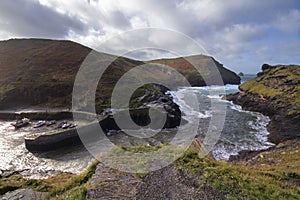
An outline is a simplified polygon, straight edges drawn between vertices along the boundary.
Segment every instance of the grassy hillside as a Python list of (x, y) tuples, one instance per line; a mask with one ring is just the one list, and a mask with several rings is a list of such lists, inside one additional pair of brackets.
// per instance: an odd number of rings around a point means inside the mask
[[(181, 73), (184, 74), (192, 86), (203, 86), (207, 84), (203, 79), (208, 80), (213, 82), (216, 80), (216, 76), (214, 74), (212, 69), (216, 66), (222, 77), (224, 84), (240, 84), (240, 77), (233, 72), (223, 67), (223, 65), (218, 62), (213, 58), (208, 56), (202, 55), (196, 55), (182, 58), (167, 59), (163, 59), (148, 61), (151, 63), (157, 63), (169, 66), (175, 69)], [(200, 73), (194, 68), (197, 67), (200, 71)], [(195, 66), (191, 65), (194, 64)]]
[(271, 120), (267, 128), (270, 133), (269, 140), (275, 144), (284, 141), (300, 137), (300, 131), (299, 133), (300, 126), (299, 122), (300, 118), (300, 65), (280, 65), (272, 66), (265, 64), (262, 67), (262, 72), (258, 73), (256, 78), (250, 80), (239, 86), (240, 92), (235, 94), (227, 95), (227, 99), (237, 104), (241, 105), (243, 109), (260, 112), (269, 116)]
[[(71, 108), (71, 95), (76, 74), (80, 66), (86, 57), (91, 51), (91, 49), (76, 43), (69, 41), (63, 41), (40, 39), (14, 39), (0, 42), (0, 109), (14, 109), (22, 107), (36, 106), (54, 108), (56, 107)], [(96, 95), (96, 105), (98, 112), (105, 108), (110, 107), (110, 97), (115, 84), (124, 73), (136, 66), (144, 64), (144, 62), (134, 60), (122, 57), (118, 57), (109, 67), (105, 72), (100, 81)], [(184, 75), (190, 81), (191, 85), (205, 85), (202, 79), (191, 65), (187, 64), (181, 57), (177, 59), (171, 59), (152, 61), (154, 63), (166, 62)], [(232, 72), (224, 68), (218, 63), (214, 61), (217, 65), (224, 78), (224, 83), (239, 83), (239, 77)], [(209, 65), (208, 65), (210, 58), (206, 56), (194, 56), (193, 59), (197, 61), (205, 74), (210, 75)], [(163, 72), (155, 72), (149, 70), (140, 75), (147, 77), (156, 76), (159, 73), (162, 79), (167, 75)], [(109, 58), (113, 55), (99, 53), (103, 59)], [(142, 91), (141, 87), (136, 94), (144, 95), (146, 90)], [(209, 77), (213, 80), (213, 76)]]
[(239, 87), (241, 91), (260, 95), (262, 99), (267, 99), (275, 101), (277, 98), (284, 102), (285, 106), (288, 106), (288, 112), (291, 114), (296, 114), (296, 115), (300, 114), (300, 66), (294, 65), (289, 65), (285, 66), (281, 65), (274, 66), (264, 65), (262, 68), (264, 72), (260, 72), (257, 77), (243, 84)]
[[(6, 109), (31, 106), (41, 106), (71, 108), (71, 95), (76, 74), (80, 66), (91, 50), (88, 48), (76, 43), (68, 41), (63, 41), (36, 39), (19, 39), (0, 42), (0, 109)], [(123, 73), (127, 71), (141, 62), (136, 61), (120, 57), (112, 63), (110, 67), (105, 73), (101, 82), (103, 84), (100, 87), (102, 94), (95, 97), (101, 106), (108, 104), (109, 95), (113, 86), (112, 82), (119, 79)], [(103, 57), (111, 55), (101, 54)]]

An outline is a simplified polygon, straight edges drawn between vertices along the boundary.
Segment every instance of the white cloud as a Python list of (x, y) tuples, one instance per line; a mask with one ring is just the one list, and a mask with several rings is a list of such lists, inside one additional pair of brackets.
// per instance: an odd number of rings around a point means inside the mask
[[(8, 36), (30, 37), (28, 36), (70, 39), (94, 48), (101, 42), (121, 33), (137, 28), (155, 27), (169, 29), (184, 33), (204, 45), (208, 52), (227, 65), (240, 67), (245, 64), (253, 66), (252, 70), (257, 71), (262, 63), (275, 60), (281, 61), (281, 55), (273, 56), (286, 46), (291, 47), (295, 41), (299, 41), (300, 17), (299, 4), (297, 0), (258, 0), (254, 1), (244, 0), (229, 0), (225, 2), (221, 0), (177, 0), (173, 1), (151, 0), (132, 0), (128, 1), (120, 0), (70, 0), (66, 1), (56, 0), (41, 0), (23, 1), (18, 0), (14, 1), (0, 1), (0, 22), (1, 26), (0, 37), (6, 40)], [(145, 44), (149, 46), (157, 44), (168, 46), (172, 49), (184, 50), (188, 53), (193, 52), (193, 47), (185, 45), (184, 41), (177, 40), (164, 34), (158, 35), (148, 33), (147, 37), (136, 35), (132, 42)], [(114, 44), (116, 52), (122, 49), (129, 48), (131, 44), (126, 44), (125, 40)], [(171, 55), (165, 52), (153, 53), (153, 51), (148, 53), (136, 53), (135, 56), (142, 55), (148, 57), (160, 55), (165, 56)], [(295, 61), (295, 56), (290, 56), (291, 62)]]
[(264, 34), (264, 29), (267, 27), (257, 25), (249, 24), (235, 24), (233, 25), (225, 28), (221, 34), (223, 34), (223, 37), (226, 41), (234, 44), (235, 43), (242, 43), (251, 41), (263, 36)]
[(280, 30), (284, 32), (292, 33), (296, 33), (300, 34), (300, 11), (295, 9), (291, 9), (287, 14), (279, 15), (278, 15), (274, 22), (274, 26), (278, 28)]
[(25, 37), (48, 37), (57, 38), (64, 37), (71, 30), (78, 32), (80, 34), (84, 34), (86, 26), (75, 15), (69, 16), (61, 14), (50, 8), (42, 5), (35, 1), (26, 1), (16, 0), (14, 1), (0, 1), (0, 22), (1, 32), (5, 32), (9, 33), (14, 36)]
[(133, 29), (144, 28), (148, 27), (150, 26), (148, 20), (140, 16), (136, 16), (138, 15), (134, 16), (130, 19), (130, 22)]

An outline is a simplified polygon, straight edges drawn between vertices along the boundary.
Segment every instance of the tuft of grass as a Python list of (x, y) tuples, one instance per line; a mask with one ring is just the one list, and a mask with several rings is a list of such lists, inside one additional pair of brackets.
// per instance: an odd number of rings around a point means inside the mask
[(76, 175), (67, 173), (63, 173), (48, 178), (48, 179), (37, 180), (35, 179), (28, 179), (19, 174), (15, 174), (8, 177), (1, 177), (0, 180), (0, 195), (3, 195), (4, 193), (18, 189), (25, 188), (31, 188), (35, 190), (43, 192), (47, 192), (59, 187), (61, 187), (66, 183), (71, 180), (71, 178)]
[(87, 187), (92, 176), (95, 172), (98, 163), (96, 160), (86, 171), (80, 174), (75, 176), (68, 182), (50, 191), (48, 195), (47, 194), (46, 199), (85, 199), (85, 196), (87, 191)]
[(85, 199), (87, 189), (86, 189), (92, 176), (95, 172), (98, 162), (94, 162), (86, 171), (78, 175), (68, 173), (64, 173), (49, 177), (50, 178), (38, 180), (34, 179), (27, 179), (23, 177), (23, 176), (19, 174), (15, 174), (8, 177), (0, 177), (0, 196), (10, 191), (23, 188), (31, 188), (37, 191), (46, 192), (49, 194), (44, 198), (47, 199)]

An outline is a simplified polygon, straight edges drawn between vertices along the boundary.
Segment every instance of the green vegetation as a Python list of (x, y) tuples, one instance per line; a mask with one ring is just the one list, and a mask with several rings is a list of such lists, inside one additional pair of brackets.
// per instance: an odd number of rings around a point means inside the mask
[[(92, 51), (91, 49), (76, 43), (68, 41), (61, 41), (41, 39), (14, 39), (0, 42), (0, 52), (5, 52), (0, 55), (0, 109), (6, 109), (24, 106), (34, 106), (54, 108), (70, 108), (72, 105), (72, 94), (74, 81), (77, 73), (86, 56)], [(137, 61), (123, 57), (115, 57), (115, 59), (103, 73), (98, 85), (95, 98), (95, 106), (98, 113), (111, 106), (111, 95), (114, 87), (118, 80), (127, 72), (137, 66), (149, 63), (160, 63), (169, 65), (184, 75), (189, 81), (191, 85), (205, 85), (203, 79), (192, 65), (181, 58), (173, 59), (164, 59), (148, 62)], [(201, 74), (213, 79), (210, 68), (212, 63), (216, 64), (223, 78), (226, 83), (239, 83), (240, 79), (236, 74), (226, 69), (219, 63), (210, 57), (202, 55), (194, 56), (187, 58), (194, 60), (201, 68)], [(145, 80), (144, 76), (153, 80), (170, 80), (170, 76), (180, 84), (182, 80), (170, 75), (168, 70), (163, 70), (148, 66), (150, 67), (142, 71), (136, 76), (132, 78), (136, 81)], [(158, 88), (146, 86), (144, 92), (140, 87), (133, 96), (133, 99), (145, 94), (146, 90), (153, 91), (158, 90)], [(87, 89), (86, 93), (82, 94), (78, 100), (83, 107), (88, 103), (87, 99), (91, 98)], [(111, 60), (112, 55), (102, 53), (98, 53), (100, 60), (100, 66), (107, 60)], [(87, 72), (87, 77), (91, 78), (95, 74), (95, 70), (91, 69)], [(130, 83), (121, 86), (126, 92), (126, 87), (129, 87)], [(135, 102), (133, 106), (137, 107), (143, 104), (142, 103)], [(148, 101), (146, 97), (143, 102)]]
[(261, 153), (258, 157), (259, 162), (252, 165), (254, 166), (236, 165), (230, 164), (224, 161), (217, 161), (208, 157), (200, 159), (196, 153), (187, 151), (184, 156), (178, 160), (178, 169), (186, 169), (198, 176), (199, 176), (199, 184), (204, 187), (206, 184), (210, 184), (215, 188), (227, 194), (228, 199), (264, 199), (262, 200), (271, 199), (299, 199), (300, 195), (300, 190), (297, 185), (300, 181), (300, 156), (299, 152), (300, 144), (298, 144), (292, 151), (284, 153), (280, 151), (270, 153), (266, 152), (267, 156)]
[(0, 195), (1, 195), (9, 191), (10, 191), (23, 188), (31, 188), (38, 191), (47, 192), (52, 190), (56, 188), (63, 187), (65, 183), (66, 183), (70, 181), (74, 175), (66, 173), (61, 174), (50, 177), (47, 179), (43, 180), (27, 179), (23, 177), (23, 176), (19, 174), (15, 174), (8, 177), (1, 177), (0, 180)]
[(95, 172), (98, 162), (94, 162), (86, 171), (78, 175), (76, 175), (68, 182), (64, 185), (59, 187), (57, 187), (49, 192), (49, 195), (45, 198), (48, 199), (85, 199), (86, 191), (87, 191), (87, 187), (92, 176)]
[(213, 68), (216, 67), (219, 72), (225, 84), (231, 83), (230, 84), (240, 84), (240, 77), (233, 72), (223, 67), (223, 65), (218, 62), (213, 58), (208, 56), (202, 55), (197, 55), (195, 56), (190, 56), (182, 58), (182, 57), (179, 58), (161, 59), (149, 61), (148, 63), (157, 63), (172, 67), (174, 69), (184, 75), (185, 77), (192, 86), (202, 86), (206, 85), (205, 80), (216, 81), (216, 79), (214, 80)]
[(283, 94), (282, 92), (272, 88), (269, 88), (262, 83), (259, 82), (255, 79), (252, 79), (239, 86), (242, 91), (252, 92), (251, 93), (262, 95), (264, 97), (274, 97), (278, 95), (282, 95)]
[[(129, 146), (114, 146), (109, 153), (105, 154), (100, 157), (101, 161), (111, 166), (115, 166), (119, 169), (123, 169), (125, 171), (133, 171), (137, 172), (137, 176), (141, 175), (142, 176), (147, 172), (148, 172), (151, 165), (156, 162), (171, 163), (179, 157), (185, 150), (181, 147), (168, 144), (160, 144), (162, 145), (151, 146), (145, 145), (127, 147)], [(158, 160), (163, 159), (164, 160)]]
[(289, 65), (285, 66), (280, 65), (274, 66), (262, 67), (264, 68), (263, 72), (260, 72), (257, 77), (246, 82), (239, 86), (242, 91), (252, 92), (251, 93), (262, 95), (266, 97), (284, 96), (289, 102), (294, 103), (296, 101), (300, 101), (300, 85), (299, 87), (300, 79), (300, 66), (294, 65)]
[[(175, 163), (178, 170), (186, 170), (196, 176), (199, 181), (200, 187), (206, 187), (208, 183), (209, 185), (222, 192), (230, 199), (299, 199), (300, 195), (299, 185), (300, 181), (300, 141), (289, 141), (284, 143), (279, 147), (273, 150), (260, 153), (248, 161), (242, 161), (236, 164), (231, 164), (224, 161), (217, 161), (209, 156), (201, 159), (199, 158), (199, 154), (194, 151), (188, 149)], [(7, 178), (2, 177), (0, 181), (0, 194), (20, 188), (32, 188), (35, 190), (49, 192), (45, 199), (85, 199), (86, 194), (92, 175), (95, 173), (97, 162), (96, 162), (80, 175), (64, 174), (57, 175), (44, 180), (29, 180), (24, 178), (20, 175), (13, 175)], [(136, 162), (137, 169), (145, 167), (152, 161), (150, 157), (145, 156), (142, 160), (128, 160), (126, 152), (133, 153), (147, 153), (151, 152), (160, 153), (159, 150), (165, 149), (163, 152), (166, 157), (170, 156), (170, 158), (183, 149), (171, 145), (165, 144), (164, 145), (150, 146), (145, 145), (130, 147), (121, 146), (117, 148), (113, 148), (108, 156), (112, 160), (118, 156), (122, 156), (128, 165), (132, 161)], [(134, 175), (142, 179), (148, 174), (141, 172)], [(113, 173), (116, 169), (111, 169)]]
[(289, 65), (285, 66), (279, 65), (275, 66), (263, 65), (263, 72), (260, 72), (257, 77), (246, 82), (239, 86), (240, 90), (243, 92), (248, 92), (259, 95), (263, 100), (267, 99), (272, 100), (279, 100), (284, 103), (287, 110), (287, 115), (296, 116), (300, 114), (300, 66), (294, 65)]
[(0, 95), (2, 95), (11, 90), (15, 88), (13, 87), (15, 86), (4, 84), (0, 86)]
[(78, 175), (71, 174), (67, 173), (64, 173), (53, 176), (46, 179), (37, 180), (33, 179), (27, 179), (18, 174), (12, 175), (8, 177), (4, 177), (0, 178), (0, 195), (4, 194), (4, 193), (18, 189), (25, 188), (31, 188), (35, 190), (48, 193), (45, 199), (85, 199), (86, 189), (92, 176), (95, 172), (97, 164), (95, 161), (86, 171)]

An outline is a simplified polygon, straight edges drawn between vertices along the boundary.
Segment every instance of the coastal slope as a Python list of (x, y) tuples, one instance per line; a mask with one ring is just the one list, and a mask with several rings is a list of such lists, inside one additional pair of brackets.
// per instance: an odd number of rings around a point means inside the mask
[[(70, 108), (72, 101), (72, 93), (74, 81), (77, 73), (82, 63), (92, 50), (89, 48), (74, 42), (43, 39), (13, 39), (0, 42), (0, 109), (4, 110), (11, 109), (26, 108), (34, 106), (52, 108)], [(113, 56), (115, 59), (106, 70), (100, 80), (96, 94), (96, 110), (101, 111), (106, 108), (110, 108), (110, 100), (113, 89), (118, 80), (127, 72), (134, 67), (145, 64), (144, 62), (123, 57), (119, 57), (103, 53), (96, 52), (103, 59), (111, 59)], [(187, 64), (184, 58), (166, 60), (167, 64), (182, 73), (193, 86), (202, 86), (206, 84), (191, 65)], [(202, 68), (209, 71), (209, 60), (212, 60), (218, 67), (223, 79), (224, 84), (230, 83), (231, 84), (239, 83), (240, 79), (235, 73), (224, 68), (211, 57), (201, 55), (192, 57)], [(148, 71), (142, 75), (149, 77), (153, 76), (154, 72)], [(142, 96), (150, 91), (139, 91), (135, 94)], [(154, 91), (158, 89), (156, 86), (149, 89)], [(150, 63), (159, 63), (159, 60)], [(164, 77), (163, 71), (160, 76)], [(149, 100), (146, 97), (145, 101)]]
[(240, 77), (235, 73), (225, 68), (222, 64), (217, 61), (212, 57), (204, 55), (194, 55), (192, 56), (175, 58), (165, 59), (161, 59), (149, 61), (151, 63), (157, 63), (169, 66), (175, 69), (179, 72), (185, 75), (191, 86), (205, 86), (209, 83), (215, 84), (214, 83), (218, 77), (215, 73), (214, 68), (216, 68), (220, 75), (222, 79), (221, 81), (225, 84), (240, 84)]
[[(15, 109), (34, 106), (53, 108), (70, 108), (72, 101), (71, 96), (76, 75), (82, 63), (86, 57), (92, 50), (92, 49), (70, 41), (63, 41), (43, 39), (13, 39), (0, 42), (0, 109)], [(107, 70), (103, 83), (108, 78), (108, 74), (110, 80), (118, 80), (119, 74), (127, 71), (137, 65), (143, 63), (122, 57), (118, 57), (111, 65), (110, 70)], [(108, 104), (109, 94), (102, 92), (101, 96), (96, 94), (97, 102), (102, 105)], [(102, 91), (110, 91), (112, 86), (108, 83), (101, 86)], [(100, 53), (98, 54), (104, 58), (110, 58), (112, 55)]]
[(270, 117), (271, 120), (268, 126), (268, 129), (270, 133), (269, 140), (276, 144), (280, 142), (300, 137), (300, 84), (300, 66), (294, 65), (280, 65), (272, 66), (265, 64), (262, 67), (262, 72), (258, 73), (256, 78), (250, 80), (240, 85), (239, 88), (240, 92), (227, 96), (227, 99), (233, 101), (233, 103), (241, 105), (246, 110), (255, 111), (260, 112)]

